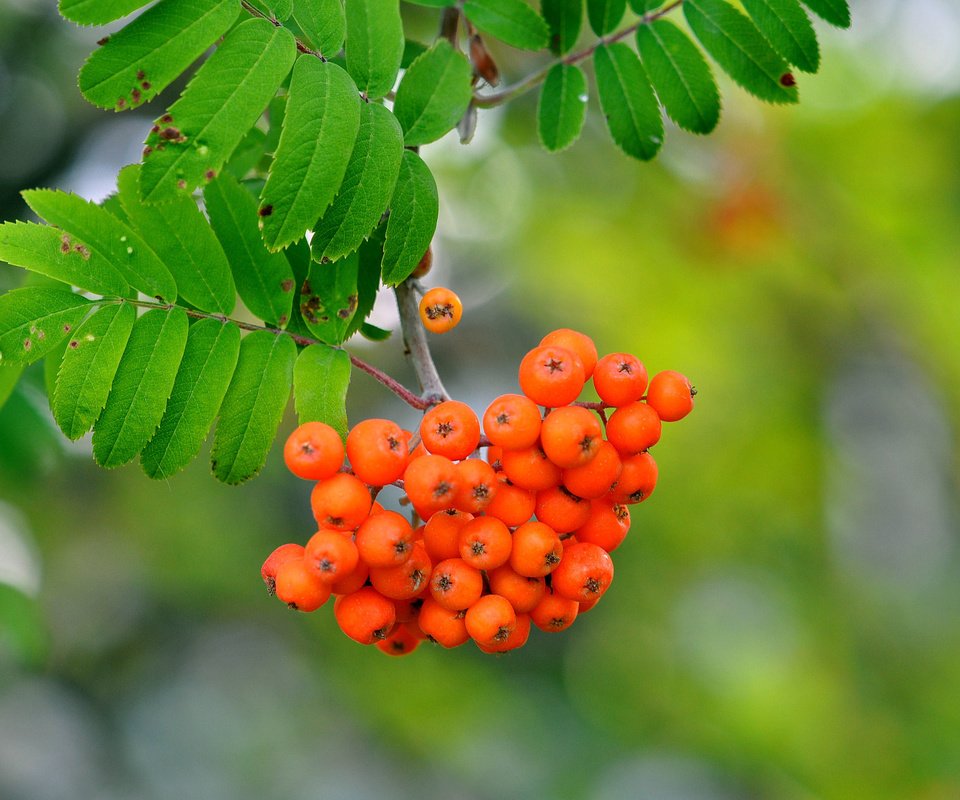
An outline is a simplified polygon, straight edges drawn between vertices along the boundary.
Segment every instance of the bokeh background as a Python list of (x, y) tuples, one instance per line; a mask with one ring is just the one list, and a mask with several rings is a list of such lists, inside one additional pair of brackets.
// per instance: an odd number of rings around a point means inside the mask
[[(577, 146), (558, 157), (540, 151), (532, 123), (534, 96), (482, 117), (475, 142), (464, 149), (451, 137), (424, 151), (440, 182), (443, 204), (433, 283), (453, 285), (468, 307), (461, 328), (435, 343), (447, 387), (480, 410), (498, 393), (515, 390), (517, 360), (548, 330), (566, 325), (592, 333), (601, 351), (634, 351), (652, 372), (671, 367), (689, 373), (700, 391), (693, 415), (668, 427), (656, 449), (661, 482), (652, 498), (635, 509), (633, 532), (615, 554), (617, 579), (604, 601), (561, 636), (534, 633), (526, 649), (501, 658), (424, 646), (407, 658), (394, 660), (342, 637), (328, 607), (310, 616), (290, 613), (264, 593), (257, 567), (273, 546), (312, 533), (307, 485), (285, 473), (276, 447), (261, 478), (237, 490), (216, 484), (202, 459), (168, 483), (149, 482), (135, 465), (108, 473), (93, 466), (87, 439), (71, 446), (54, 428), (43, 397), (43, 367), (32, 368), (0, 411), (0, 797), (9, 800), (396, 798), (558, 798), (672, 800), (954, 800), (960, 797), (960, 568), (957, 473), (960, 410), (960, 7), (955, 0), (860, 0), (848, 33), (820, 27), (824, 56), (821, 74), (801, 79), (801, 106), (769, 109), (726, 82), (724, 117), (716, 134), (703, 139), (672, 130), (659, 161), (640, 166), (617, 153), (595, 114)], [(104, 114), (85, 104), (74, 86), (77, 69), (101, 33), (58, 21), (50, 0), (0, 0), (0, 218), (23, 217), (20, 188), (52, 185), (98, 199), (110, 192), (119, 167), (134, 160), (157, 104), (139, 116)], [(352, 418), (384, 414), (412, 426), (416, 417), (362, 374), (349, 391)], [(355, 344), (363, 356), (412, 383), (396, 336), (384, 345)], [(506, 77), (522, 75), (516, 52), (497, 50)], [(410, 7), (411, 19), (428, 35), (437, 12)], [(397, 324), (390, 297), (375, 309), (378, 325)], [(15, 286), (23, 273), (3, 267), (0, 288)]]

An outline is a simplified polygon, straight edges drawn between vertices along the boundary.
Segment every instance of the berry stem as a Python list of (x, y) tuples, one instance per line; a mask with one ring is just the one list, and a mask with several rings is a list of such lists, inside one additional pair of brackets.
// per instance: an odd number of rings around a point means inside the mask
[(451, 398), (443, 385), (433, 360), (425, 330), (420, 322), (418, 300), (418, 294), (424, 293), (415, 280), (407, 279), (395, 287), (395, 294), (397, 300), (406, 355), (410, 359), (422, 390), (422, 400), (426, 402), (425, 408)]
[(599, 39), (590, 46), (582, 50), (557, 59), (512, 85), (487, 95), (474, 94), (473, 101), (474, 105), (480, 108), (492, 108), (510, 101), (541, 84), (551, 69), (557, 64), (573, 65), (590, 57), (599, 46), (613, 43), (629, 37), (640, 27), (662, 18), (682, 5), (684, 0), (675, 0), (662, 8), (646, 13), (640, 19), (621, 30)]

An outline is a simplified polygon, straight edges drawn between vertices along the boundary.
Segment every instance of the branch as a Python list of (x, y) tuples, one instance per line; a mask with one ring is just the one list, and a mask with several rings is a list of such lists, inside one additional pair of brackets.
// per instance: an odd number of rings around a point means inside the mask
[(634, 23), (617, 32), (601, 38), (592, 45), (581, 51), (559, 58), (518, 82), (499, 91), (486, 95), (474, 94), (473, 103), (480, 108), (492, 108), (512, 100), (541, 84), (551, 69), (558, 64), (573, 65), (590, 57), (599, 46), (613, 43), (626, 38), (635, 32), (640, 26), (648, 24), (665, 16), (682, 5), (683, 0), (675, 0), (657, 11), (649, 12)]
[[(269, 16), (245, 0), (241, 0), (241, 7), (253, 16), (265, 19), (276, 27), (285, 27), (282, 22), (275, 18)], [(295, 36), (297, 51), (312, 55), (318, 58), (322, 61), (326, 61), (326, 58), (318, 51), (314, 50)]]
[(405, 351), (413, 366), (423, 393), (422, 398), (428, 406), (451, 398), (443, 385), (432, 358), (425, 330), (420, 322), (416, 280), (407, 279), (395, 287)]
[(444, 8), (441, 24), (439, 36), (448, 40), (456, 49), (457, 45), (460, 11), (455, 7)]

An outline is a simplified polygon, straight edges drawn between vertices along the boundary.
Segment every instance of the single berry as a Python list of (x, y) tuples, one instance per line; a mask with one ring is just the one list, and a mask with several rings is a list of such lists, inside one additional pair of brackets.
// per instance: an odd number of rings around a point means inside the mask
[(425, 448), (432, 454), (444, 456), (455, 461), (465, 459), (477, 449), (480, 439), (480, 424), (477, 416), (471, 408), (462, 402), (450, 400), (440, 403), (426, 412), (420, 424), (420, 434)]
[(540, 343), (541, 346), (556, 345), (566, 348), (575, 353), (579, 358), (583, 366), (585, 379), (589, 379), (592, 375), (598, 359), (598, 354), (595, 344), (591, 338), (580, 332), (567, 328), (561, 328), (553, 331), (544, 336)]
[(367, 419), (354, 426), (347, 435), (346, 452), (355, 476), (365, 483), (374, 486), (383, 486), (394, 482), (402, 476), (409, 455), (407, 442), (409, 438), (396, 423), (385, 419)]
[(519, 383), (523, 394), (539, 405), (549, 407), (565, 406), (577, 399), (585, 382), (584, 368), (580, 358), (569, 349), (554, 345), (535, 347), (525, 355), (520, 364), (518, 375)]
[(650, 386), (647, 393), (647, 402), (658, 414), (663, 421), (677, 421), (689, 414), (693, 407), (696, 392), (685, 375), (674, 371), (664, 371), (656, 374), (650, 382)]
[(601, 400), (608, 405), (619, 407), (641, 399), (647, 386), (647, 372), (644, 366), (635, 356), (624, 353), (613, 353), (605, 356), (598, 361), (593, 376), (594, 386)]
[(344, 458), (344, 445), (339, 434), (330, 426), (320, 422), (307, 422), (292, 432), (286, 441), (284, 448), (284, 459), (289, 470), (298, 477), (309, 480), (322, 480), (331, 477), (337, 473), (343, 464)]
[(460, 322), (463, 311), (462, 303), (458, 296), (451, 290), (443, 287), (436, 287), (426, 292), (420, 302), (419, 307), (421, 322), (428, 331), (438, 334), (449, 332)]

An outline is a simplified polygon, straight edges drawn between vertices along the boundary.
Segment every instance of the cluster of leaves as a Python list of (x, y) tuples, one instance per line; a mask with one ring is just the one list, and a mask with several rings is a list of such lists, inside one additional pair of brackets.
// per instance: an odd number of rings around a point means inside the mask
[[(380, 285), (398, 285), (409, 277), (434, 238), (439, 206), (436, 182), (418, 150), (459, 126), (466, 137), (477, 112), (540, 85), (539, 135), (547, 150), (561, 150), (576, 141), (584, 122), (589, 88), (580, 62), (592, 61), (600, 104), (615, 143), (634, 158), (652, 159), (664, 140), (661, 107), (681, 128), (708, 133), (719, 119), (719, 93), (708, 63), (689, 34), (665, 17), (680, 7), (689, 30), (721, 68), (763, 101), (793, 103), (798, 95), (789, 65), (811, 73), (820, 65), (816, 34), (799, 0), (742, 0), (746, 15), (725, 0), (632, 1), (616, 0), (543, 0), (540, 13), (522, 0), (414, 0), (443, 11), (442, 34), (429, 46), (407, 39), (398, 0), (160, 0), (101, 42), (79, 72), (82, 95), (100, 108), (127, 111), (149, 102), (217, 45), (146, 137), (142, 163), (121, 170), (117, 192), (98, 205), (56, 190), (24, 191), (28, 206), (48, 224), (22, 222), (0, 225), (0, 259), (33, 272), (32, 284), (0, 296), (0, 401), (25, 365), (46, 357), (49, 399), (57, 424), (73, 440), (93, 429), (93, 456), (103, 467), (119, 466), (138, 457), (149, 477), (169, 477), (195, 457), (214, 423), (213, 473), (228, 484), (244, 481), (262, 468), (293, 386), (300, 421), (320, 419), (346, 431), (344, 404), (352, 361), (340, 345), (357, 332), (376, 339), (387, 334), (365, 323)], [(497, 75), (483, 36), (523, 50), (551, 50), (556, 60), (511, 88), (489, 90)], [(81, 25), (104, 25), (139, 9), (144, 0), (60, 0), (62, 16)], [(847, 0), (803, 0), (806, 6), (832, 24), (849, 25)], [(597, 39), (577, 53), (584, 12)], [(230, 319), (239, 299), (258, 323)]]

